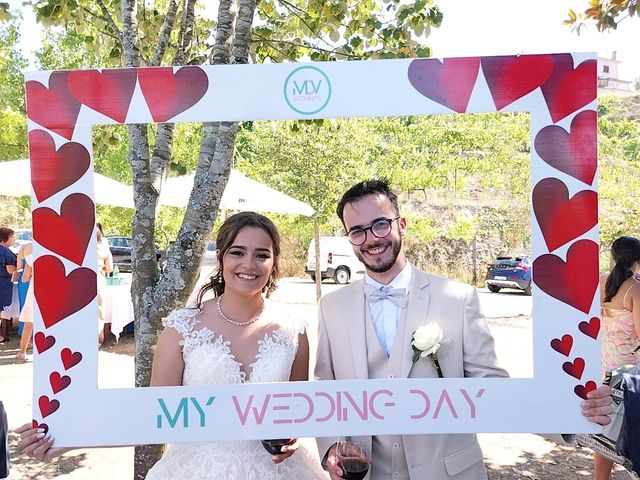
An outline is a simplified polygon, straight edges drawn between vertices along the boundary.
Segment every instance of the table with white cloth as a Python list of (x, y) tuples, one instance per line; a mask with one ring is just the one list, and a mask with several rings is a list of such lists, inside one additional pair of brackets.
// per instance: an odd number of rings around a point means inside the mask
[(111, 323), (111, 331), (119, 340), (119, 336), (126, 326), (134, 320), (134, 315), (130, 289), (131, 287), (130, 282), (118, 285), (106, 285), (104, 293), (104, 303), (105, 323)]

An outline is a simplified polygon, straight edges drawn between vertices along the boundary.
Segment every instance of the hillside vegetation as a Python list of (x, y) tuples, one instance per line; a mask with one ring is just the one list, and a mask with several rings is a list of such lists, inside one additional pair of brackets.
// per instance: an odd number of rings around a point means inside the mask
[[(409, 219), (407, 253), (415, 264), (430, 271), (451, 276), (470, 282), (474, 280), (474, 262), (477, 282), (483, 281), (486, 263), (499, 254), (527, 254), (530, 250), (529, 116), (525, 114), (476, 114), (296, 122), (245, 122), (240, 133), (235, 155), (235, 167), (250, 176), (312, 205), (317, 212), (316, 219), (321, 234), (341, 234), (341, 227), (334, 212), (339, 196), (350, 185), (362, 179), (373, 177), (387, 177), (400, 193), (403, 212)], [(640, 235), (640, 107), (640, 95), (626, 98), (604, 98), (599, 101), (600, 223), (603, 251), (619, 234)], [(298, 216), (274, 215), (285, 236), (284, 273), (290, 275), (302, 275), (308, 244), (313, 235), (313, 219)], [(126, 137), (121, 127), (101, 127), (96, 133), (96, 168), (122, 181), (128, 181), (129, 172), (124, 156)], [(171, 167), (175, 176), (193, 170), (198, 125), (181, 125)], [(98, 217), (109, 234), (129, 234), (133, 211), (121, 208), (98, 206)], [(0, 224), (21, 227), (30, 226), (27, 197), (20, 199), (3, 198)], [(181, 209), (162, 207), (159, 220), (161, 248), (176, 236), (182, 214)]]

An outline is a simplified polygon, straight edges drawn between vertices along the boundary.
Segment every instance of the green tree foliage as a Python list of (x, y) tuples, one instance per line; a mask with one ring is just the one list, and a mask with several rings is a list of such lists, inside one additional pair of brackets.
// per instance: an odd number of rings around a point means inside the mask
[(594, 23), (599, 31), (615, 30), (620, 22), (629, 17), (632, 17), (638, 14), (638, 4), (637, 0), (590, 0), (589, 7), (582, 12), (577, 13), (573, 10), (568, 11), (569, 18), (563, 22), (579, 34), (582, 27), (589, 23)]
[[(388, 179), (400, 190), (408, 192), (427, 189), (438, 190), (453, 199), (462, 193), (465, 188), (507, 190), (520, 196), (529, 194), (529, 175), (512, 175), (512, 172), (528, 172), (529, 156), (529, 131), (528, 114), (482, 114), (458, 116), (444, 115), (337, 120), (320, 122), (251, 122), (242, 132), (238, 142), (237, 167), (310, 204), (322, 213), (323, 221), (331, 216), (336, 202), (345, 186), (358, 180), (374, 176)], [(319, 181), (318, 185), (331, 185), (337, 180), (336, 193), (330, 188), (311, 190), (313, 168), (319, 168), (319, 178), (326, 178), (326, 183)], [(317, 167), (318, 163), (327, 164), (326, 168)]]
[[(640, 225), (638, 221), (640, 210), (640, 122), (637, 112), (637, 106), (640, 101), (640, 96), (623, 98), (613, 97), (600, 98), (598, 117), (599, 169), (600, 173), (599, 194), (600, 210), (599, 214), (601, 243), (606, 247), (616, 238), (622, 235), (631, 235), (640, 237)], [(630, 109), (635, 111), (635, 119), (629, 116)]]
[(323, 222), (333, 219), (336, 204), (346, 185), (354, 179), (367, 177), (374, 173), (366, 163), (368, 143), (357, 121), (348, 121), (272, 122), (256, 122), (244, 131), (238, 146), (237, 167), (253, 177), (268, 181), (271, 186), (310, 204), (316, 212), (316, 216)]
[(20, 38), (17, 21), (0, 24), (0, 80), (0, 97), (2, 101), (0, 120), (0, 160), (27, 158), (26, 124), (24, 94), (24, 81), (21, 70), (27, 66), (28, 62), (20, 52), (18, 46)]
[(10, 6), (8, 2), (0, 2), (0, 21), (5, 21), (10, 19), (13, 18), (9, 10)]
[(259, 26), (254, 29), (253, 39), (257, 61), (269, 60), (279, 62), (289, 60), (296, 60), (305, 55), (316, 61), (347, 59), (425, 57), (431, 53), (425, 42), (432, 26), (439, 27), (444, 16), (431, 0), (418, 0), (413, 2), (362, 0), (332, 1), (320, 0), (302, 1), (268, 0), (258, 3)]
[[(427, 243), (446, 239), (467, 244), (476, 236), (495, 238), (491, 243), (502, 251), (526, 251), (530, 242), (529, 207), (529, 116), (522, 114), (484, 114), (458, 116), (444, 115), (337, 120), (321, 122), (260, 122), (246, 123), (239, 137), (236, 158), (237, 168), (277, 189), (309, 203), (319, 212), (321, 234), (339, 234), (341, 227), (334, 212), (335, 205), (346, 187), (360, 180), (372, 177), (387, 178), (402, 195), (403, 211), (409, 217), (410, 237), (417, 244), (411, 249), (421, 258), (419, 251)], [(310, 230), (298, 224), (297, 232), (306, 231), (305, 246), (311, 236)]]

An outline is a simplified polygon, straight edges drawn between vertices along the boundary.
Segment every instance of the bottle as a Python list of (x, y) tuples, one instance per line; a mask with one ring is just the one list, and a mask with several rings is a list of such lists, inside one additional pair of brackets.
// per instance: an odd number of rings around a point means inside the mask
[(113, 270), (112, 275), (113, 278), (119, 278), (119, 270), (117, 265), (116, 265)]

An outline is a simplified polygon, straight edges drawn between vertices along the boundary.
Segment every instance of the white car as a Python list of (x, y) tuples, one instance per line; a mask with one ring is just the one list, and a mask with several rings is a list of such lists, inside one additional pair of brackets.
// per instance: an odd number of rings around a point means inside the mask
[[(363, 275), (365, 271), (365, 267), (356, 256), (350, 243), (346, 236), (339, 237), (320, 237), (320, 266), (321, 280), (332, 278), (338, 284), (346, 284), (350, 282), (353, 277)], [(307, 263), (305, 272), (315, 281), (316, 273), (315, 246), (315, 240), (312, 239), (309, 246)]]
[(26, 244), (32, 241), (32, 229), (15, 229), (15, 241), (14, 245), (9, 249), (17, 254), (22, 245)]
[(217, 254), (216, 249), (217, 251), (216, 241), (208, 241), (204, 255), (202, 266), (215, 266), (216, 264)]

